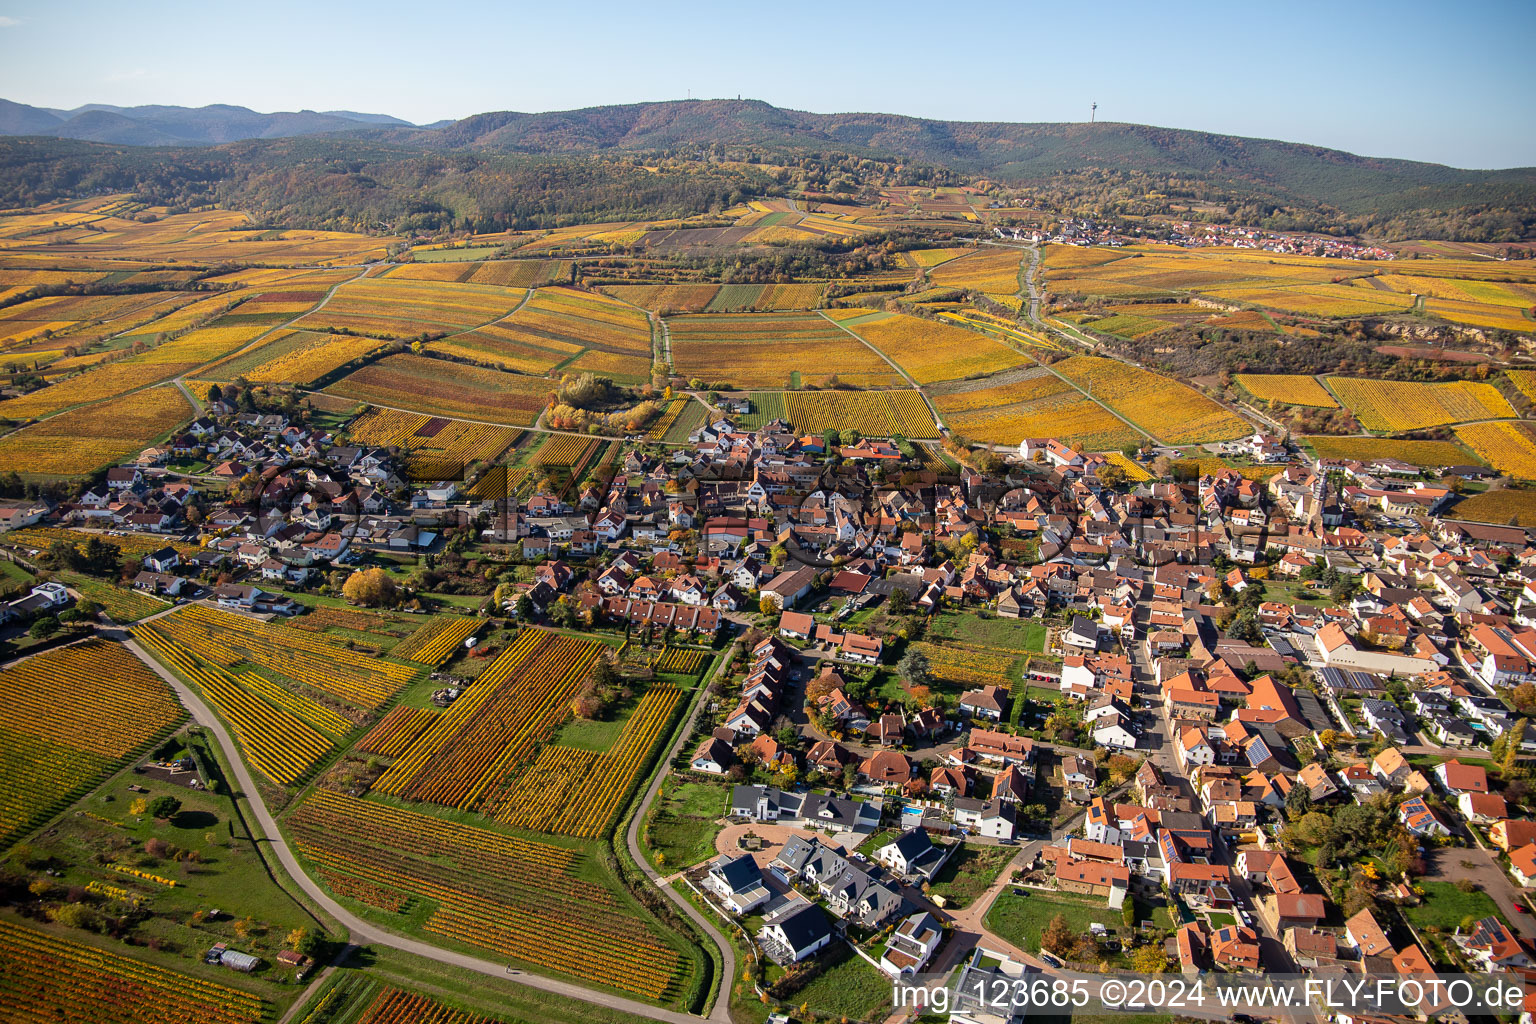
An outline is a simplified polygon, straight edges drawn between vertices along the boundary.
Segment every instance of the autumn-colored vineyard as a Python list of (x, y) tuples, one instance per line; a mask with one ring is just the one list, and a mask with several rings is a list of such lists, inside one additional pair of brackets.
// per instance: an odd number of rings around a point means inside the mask
[(10, 841), (180, 723), (186, 717), (169, 686), (121, 645), (95, 639), (27, 658), (0, 672), (0, 847)]
[(547, 403), (556, 385), (550, 380), (402, 352), (372, 362), (325, 389), (327, 393), (372, 404), (407, 409), (424, 414), (472, 419), (514, 426), (530, 426)]
[(898, 435), (915, 438), (938, 437), (938, 429), (928, 408), (919, 394), (911, 389), (873, 392), (791, 392), (784, 396), (788, 416), (795, 431), (820, 433), (829, 428), (855, 430), (866, 436), (883, 437)]
[(600, 753), (546, 745), (532, 766), (521, 772), (507, 789), (488, 800), (485, 809), (500, 821), (533, 830), (594, 838), (606, 832), (647, 761), (650, 752), (669, 724), (682, 696), (680, 691), (667, 685), (648, 690), (611, 750)]
[(1187, 444), (1229, 440), (1242, 436), (1251, 430), (1245, 420), (1186, 384), (1116, 360), (1089, 356), (1074, 356), (1052, 367), (1089, 393), (1097, 400), (1166, 443)]
[(428, 932), (582, 979), (657, 999), (674, 989), (682, 966), (675, 950), (660, 941), (605, 888), (578, 877), (582, 853), (317, 789), (288, 818), (286, 827), (303, 856), (326, 870), (432, 902), (436, 907), (424, 926)]
[(681, 375), (711, 382), (724, 381), (747, 387), (787, 387), (796, 373), (806, 383), (825, 384), (835, 377), (843, 383), (859, 387), (900, 385), (903, 381), (890, 365), (863, 343), (823, 317), (809, 313), (778, 314), (711, 314), (678, 316), (668, 320), (675, 369)]
[(1328, 378), (1329, 387), (1367, 430), (1393, 432), (1414, 430), (1451, 423), (1515, 416), (1515, 411), (1492, 384), (1471, 381), (1435, 382), (1394, 381), (1333, 376)]
[(892, 359), (920, 384), (966, 377), (998, 371), (1023, 361), (1023, 357), (991, 339), (960, 327), (902, 314), (881, 313), (854, 320), (846, 326)]
[(186, 1024), (187, 1020), (213, 1024), (252, 1024), (265, 1018), (266, 1002), (254, 994), (135, 960), (118, 954), (5, 921), (0, 921), (0, 1001), (5, 1021), (47, 1024), (70, 1020), (95, 1024)]
[(382, 990), (355, 1024), (502, 1024), (498, 1019), (454, 1009), (424, 996), (393, 988)]
[(384, 716), (356, 745), (357, 750), (389, 757), (395, 757), (403, 754), (420, 734), (429, 727), (437, 713), (434, 709), (397, 707)]
[(933, 673), (937, 678), (968, 686), (996, 685), (1006, 688), (1010, 686), (1009, 669), (1018, 652), (976, 649), (949, 642), (941, 644), (921, 642), (913, 645), (914, 650), (920, 651), (928, 659)]
[(1527, 423), (1500, 422), (1467, 425), (1457, 428), (1455, 432), (1458, 439), (1467, 445), (1491, 466), (1510, 476), (1528, 480), (1536, 479), (1536, 437)]
[(436, 619), (425, 625), (395, 647), (391, 653), (395, 657), (433, 666), (439, 666), (450, 657), (468, 637), (472, 635), (480, 623), (471, 617), (444, 618)]
[(326, 636), (191, 604), (176, 613), (153, 621), (147, 628), (206, 662), (229, 668), (246, 661), (275, 673), (302, 680), (304, 684), (368, 711), (379, 706), (415, 675), (418, 670), (355, 651)]
[(1233, 379), (1245, 390), (1258, 399), (1286, 404), (1326, 408), (1338, 408), (1338, 402), (1313, 376), (1301, 374), (1236, 374)]
[(654, 657), (653, 666), (657, 672), (691, 675), (696, 674), (703, 666), (710, 656), (708, 652), (695, 649), (668, 646)]
[[(328, 708), (288, 691), (253, 673), (237, 677), (219, 667), (199, 664), (186, 649), (149, 625), (135, 630), (135, 638), (200, 688), (204, 696), (232, 727), (251, 764), (274, 781), (285, 784), (295, 784), (332, 750), (334, 744), (307, 721), (333, 714)], [(257, 697), (257, 681), (266, 692)]]
[(429, 727), (376, 783), (373, 789), (412, 800), (424, 800), (464, 809), (477, 809), (492, 787), (507, 770), (525, 762), (537, 745), (547, 741), (554, 728), (569, 714), (568, 703), (582, 678), (603, 647), (600, 643), (537, 629), (525, 629), (508, 649)]

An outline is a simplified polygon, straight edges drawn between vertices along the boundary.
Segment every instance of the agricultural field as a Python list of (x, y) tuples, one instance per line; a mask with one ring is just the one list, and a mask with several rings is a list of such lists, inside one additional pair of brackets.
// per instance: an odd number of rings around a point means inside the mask
[(739, 284), (725, 285), (685, 282), (674, 283), (605, 285), (602, 290), (613, 297), (642, 308), (667, 314), (711, 312), (761, 312), (814, 309), (823, 303), (827, 285), (817, 282), (773, 284)]
[(280, 330), (255, 348), (239, 352), (204, 368), (198, 375), (201, 379), (225, 381), (242, 376), (254, 383), (288, 383), (305, 386), (381, 347), (384, 343), (375, 338), (301, 330)]
[(795, 314), (709, 314), (677, 316), (667, 319), (675, 371), (683, 376), (745, 388), (794, 387), (800, 382), (824, 385), (833, 379), (855, 387), (893, 386), (903, 381), (885, 360), (836, 325), (813, 313)]
[(1235, 374), (1233, 380), (1256, 399), (1285, 404), (1324, 408), (1338, 408), (1338, 403), (1328, 391), (1313, 376), (1301, 374)]
[(1506, 370), (1505, 374), (1522, 396), (1536, 403), (1536, 370)]
[(145, 648), (196, 686), (232, 728), (251, 765), (279, 785), (299, 785), (374, 710), (421, 670), (378, 657), (378, 651), (326, 635), (263, 622), (194, 605), (134, 629), (134, 636)]
[(540, 469), (554, 467), (575, 471), (585, 466), (597, 449), (598, 443), (596, 439), (563, 434), (549, 435), (530, 457), (529, 464)]
[(377, 405), (405, 408), (431, 415), (469, 418), (519, 426), (532, 425), (549, 401), (552, 387), (551, 381), (406, 353), (396, 353), (369, 364), (326, 388), (326, 393)]
[(565, 367), (578, 371), (589, 369), (629, 381), (649, 379), (652, 343), (650, 322), (645, 313), (608, 296), (566, 288), (540, 288), (511, 315), (466, 333), (453, 335), (432, 344), (431, 349), (459, 358), (537, 374)]
[(1022, 357), (1004, 346), (963, 328), (902, 314), (876, 313), (843, 324), (890, 358), (920, 384), (977, 376), (1002, 370), (1022, 361)]
[(417, 627), (416, 623), (407, 618), (385, 613), (366, 611), (332, 605), (321, 605), (310, 609), (307, 613), (288, 622), (294, 628), (312, 632), (338, 632), (342, 634), (361, 634), (371, 641), (404, 637)]
[(683, 408), (660, 439), (668, 443), (685, 443), (692, 432), (704, 423), (709, 411), (702, 402), (690, 400)]
[[(1006, 345), (1021, 348), (1025, 350), (1069, 351), (1071, 347), (1049, 335), (1015, 320), (1009, 320), (989, 312), (969, 307), (939, 313), (943, 319), (966, 325), (974, 329), (998, 338)], [(1004, 302), (1012, 308), (1019, 308), (1017, 302)], [(997, 297), (988, 296), (996, 301)]]
[(0, 847), (6, 847), (176, 728), (186, 717), (171, 688), (122, 645), (93, 639), (33, 656), (0, 670)]
[(1456, 437), (1492, 467), (1512, 477), (1528, 480), (1536, 480), (1536, 433), (1530, 424), (1522, 422), (1501, 422), (1466, 425), (1455, 429)]
[(269, 1019), (269, 1005), (259, 996), (200, 977), (163, 968), (7, 920), (0, 920), (0, 1002), (4, 1003), (6, 1020), (21, 1024), (46, 1024), (57, 1021), (90, 1021), (94, 1024), (181, 1024), (189, 1020), (214, 1024), (254, 1024)]
[(652, 663), (655, 670), (659, 673), (696, 676), (708, 662), (712, 656), (710, 652), (692, 648), (682, 648), (669, 645), (655, 655)]
[(50, 345), (90, 343), (110, 335), (126, 333), (195, 301), (196, 293), (176, 291), (152, 291), (138, 294), (118, 295), (65, 295), (41, 297), (17, 303), (0, 311), (0, 346), (9, 352), (45, 336)]
[(638, 307), (666, 314), (703, 312), (713, 301), (722, 286), (712, 283), (683, 282), (685, 283), (605, 285), (602, 290), (609, 295)]
[(1154, 478), (1151, 473), (1121, 451), (1113, 451), (1105, 453), (1106, 459), (1112, 464), (1123, 470), (1129, 480), (1135, 483), (1145, 482)]
[(984, 380), (980, 386), (933, 395), (933, 400), (952, 430), (975, 441), (1014, 446), (1026, 438), (1051, 436), (1091, 450), (1114, 449), (1139, 442), (1140, 435), (1109, 411), (1048, 372), (1030, 376), (1021, 376), (989, 387)]
[(419, 250), (413, 253), (414, 262), (391, 268), (383, 276), (389, 278), (429, 281), (441, 281), (524, 289), (568, 282), (571, 276), (571, 262), (567, 260), (515, 259), (480, 261), (469, 254), (486, 255), (496, 250), (481, 249)]
[(1242, 418), (1183, 383), (1119, 361), (1089, 356), (1074, 356), (1052, 367), (1084, 389), (1095, 398), (1165, 443), (1188, 444), (1230, 440), (1248, 434), (1251, 428)]
[(350, 731), (352, 723), (330, 707), (254, 672), (237, 676), (217, 666), (202, 664), (178, 642), (167, 638), (167, 631), (152, 627), (142, 627), (133, 634), (154, 655), (199, 687), (205, 699), (230, 725), (249, 762), (271, 781), (284, 785), (296, 785), (333, 751), (334, 742), (325, 732), (336, 735)]
[(397, 443), (404, 450), (406, 472), (413, 481), (462, 480), (466, 469), (473, 463), (494, 460), (522, 436), (521, 430), (476, 423), (468, 423), (433, 416)]
[(866, 436), (883, 437), (898, 435), (915, 438), (931, 438), (939, 436), (932, 414), (918, 393), (909, 389), (872, 392), (790, 392), (782, 395), (788, 417), (796, 432), (821, 434), (830, 428), (854, 430)]
[[(1529, 310), (1536, 305), (1536, 284), (1487, 281), (1489, 275), (1531, 274), (1528, 270), (1464, 259), (1424, 259), (1412, 261), (1402, 273), (1359, 261), (1210, 247), (1191, 249), (1157, 246), (1140, 246), (1111, 250), (1047, 245), (1043, 262), (1048, 289), (1054, 293), (1117, 299), (1170, 298), (1195, 295), (1226, 303), (1258, 306), (1290, 314), (1330, 318), (1392, 315), (1412, 311), (1421, 300), (1426, 313), (1454, 323), (1528, 333), (1536, 332)], [(1277, 326), (1256, 314), (1237, 313), (1205, 320), (1207, 325), (1273, 332)], [(1279, 328), (1287, 332), (1308, 333), (1306, 328)]]
[(1448, 514), (1450, 518), (1501, 525), (1518, 525), (1524, 527), (1536, 527), (1536, 490), (1519, 490), (1504, 488), (1472, 495), (1458, 502)]
[(1408, 431), (1461, 422), (1500, 418), (1513, 418), (1517, 413), (1492, 384), (1464, 381), (1428, 383), (1354, 378), (1333, 376), (1326, 379), (1329, 387), (1367, 430), (1390, 432)]
[(593, 839), (605, 835), (661, 739), (667, 734), (683, 694), (671, 685), (649, 687), (609, 750), (597, 752), (550, 744), (542, 747), (533, 765), (519, 772), (512, 783), (489, 797), (483, 810), (502, 822), (531, 830)]
[(435, 667), (440, 665), (461, 648), (463, 641), (469, 638), (481, 624), (477, 619), (466, 617), (439, 617), (418, 629), (391, 651), (392, 656)]
[(355, 745), (354, 750), (389, 757), (397, 757), (403, 754), (421, 733), (430, 727), (437, 714), (434, 709), (406, 707), (402, 706), (391, 710), (364, 736)]
[(311, 330), (340, 329), (376, 338), (409, 338), (424, 334), (464, 330), (499, 319), (510, 313), (524, 297), (524, 292), (491, 286), (432, 281), (416, 281), (386, 276), (356, 279), (338, 287), (325, 305), (304, 317), (296, 326)]
[(419, 668), (375, 657), (375, 653), (354, 649), (327, 636), (296, 629), (277, 622), (267, 622), (192, 604), (136, 630), (154, 632), (180, 649), (209, 664), (232, 669), (248, 664), (270, 674), (301, 677), (307, 689), (327, 696), (330, 700), (368, 712), (374, 710), (419, 673)]
[(173, 213), (160, 208), (155, 222), (147, 223), (112, 215), (83, 218), (75, 229), (46, 233), (36, 243), (23, 238), (5, 246), (8, 253), (56, 256), (59, 243), (68, 243), (68, 257), (81, 262), (95, 261), (196, 264), (271, 264), (302, 265), (355, 264), (384, 258), (387, 249), (397, 238), (305, 229), (251, 232), (251, 217), (240, 211), (213, 210)]
[(0, 471), (13, 471), (30, 477), (83, 475), (130, 458), (154, 442), (164, 438), (192, 417), (193, 409), (176, 387), (165, 385), (55, 415), (0, 439)]
[(1016, 293), (1020, 290), (1022, 252), (1016, 248), (984, 247), (964, 256), (944, 263), (929, 270), (928, 277), (935, 287), (957, 288), (986, 293)]
[(327, 879), (348, 878), (429, 906), (420, 926), (426, 933), (527, 965), (657, 1001), (677, 996), (688, 967), (673, 945), (655, 935), (640, 912), (605, 885), (595, 881), (591, 855), (578, 850), (514, 836), (317, 788), (283, 823), (295, 848), (312, 864), (327, 872)]
[(1128, 312), (1124, 312), (1106, 316), (1099, 317), (1081, 316), (1073, 319), (1078, 326), (1089, 328), (1094, 331), (1133, 340), (1168, 328), (1170, 324), (1163, 320)]
[(360, 415), (345, 428), (346, 437), (355, 444), (384, 447), (404, 447), (409, 439), (431, 420), (429, 416), (390, 409), (371, 408)]
[(502, 1024), (500, 1019), (451, 1008), (428, 997), (391, 987), (382, 989), (354, 1024)]
[(414, 801), (427, 801), (464, 810), (479, 809), (491, 799), (506, 770), (523, 762), (527, 756), (545, 742), (569, 712), (568, 703), (585, 674), (604, 646), (595, 641), (578, 639), (530, 627), (482, 673), (473, 687), (453, 703), (375, 784), (373, 790)]
[(169, 607), (166, 602), (133, 589), (73, 572), (58, 572), (56, 578), (78, 593), (83, 599), (96, 602), (116, 623), (129, 623)]
[(648, 440), (660, 440), (664, 438), (692, 400), (686, 397), (672, 399), (667, 405), (663, 411), (649, 426), (645, 435)]
[(1393, 458), (1425, 468), (1433, 469), (1441, 466), (1473, 464), (1479, 461), (1465, 449), (1454, 442), (1361, 437), (1337, 437), (1310, 435), (1298, 439), (1314, 451), (1319, 458), (1350, 460)]
[(953, 642), (941, 643), (919, 642), (912, 645), (914, 650), (921, 652), (928, 660), (934, 676), (939, 680), (961, 689), (969, 689), (981, 686), (994, 685), (1008, 689), (1018, 677), (1012, 670), (1019, 652), (1005, 652), (995, 649), (967, 647)]

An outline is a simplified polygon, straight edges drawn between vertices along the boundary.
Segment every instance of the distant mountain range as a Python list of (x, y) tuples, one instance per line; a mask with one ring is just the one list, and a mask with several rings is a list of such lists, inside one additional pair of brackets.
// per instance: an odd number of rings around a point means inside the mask
[(49, 136), (124, 145), (154, 146), (213, 145), (249, 139), (303, 136), (379, 127), (415, 127), (406, 121), (386, 115), (345, 111), (260, 113), (244, 107), (219, 104), (202, 107), (156, 106), (125, 107), (92, 103), (70, 110), (36, 107), (0, 99), (0, 135)]
[[(421, 127), (387, 115), (342, 111), (261, 113), (228, 104), (203, 107), (89, 105), (72, 110), (52, 110), (0, 100), (0, 135), (53, 137), (132, 147), (202, 146), (209, 159), (219, 159), (229, 143), (307, 137), (310, 154), (327, 147), (337, 158), (358, 159), (360, 146), (376, 159), (387, 150), (393, 159), (449, 152), (571, 158), (661, 152), (774, 162), (787, 154), (852, 154), (901, 161), (1009, 183), (1067, 180), (1078, 195), (1092, 195), (1106, 177), (1139, 176), (1121, 195), (1170, 194), (1217, 205), (1252, 204), (1239, 213), (1257, 224), (1277, 208), (1302, 227), (1386, 225), (1394, 218), (1413, 218), (1389, 228), (1400, 237), (1421, 229), (1426, 211), (1443, 221), (1435, 230), (1443, 237), (1524, 237), (1536, 228), (1536, 168), (1468, 170), (1415, 161), (1366, 157), (1312, 145), (1124, 123), (998, 123), (943, 121), (876, 113), (818, 114), (781, 108), (756, 100), (666, 101), (543, 113), (491, 112)], [(226, 155), (237, 162), (251, 160), (253, 151), (243, 148)], [(179, 162), (199, 160), (189, 152)]]

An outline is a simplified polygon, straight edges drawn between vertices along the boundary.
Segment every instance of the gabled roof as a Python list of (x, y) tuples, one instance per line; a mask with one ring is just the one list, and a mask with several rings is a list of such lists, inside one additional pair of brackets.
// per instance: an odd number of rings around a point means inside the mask
[(1480, 766), (1464, 764), (1455, 758), (1440, 765), (1437, 771), (1448, 789), (1460, 792), (1486, 793), (1488, 789), (1486, 770)]

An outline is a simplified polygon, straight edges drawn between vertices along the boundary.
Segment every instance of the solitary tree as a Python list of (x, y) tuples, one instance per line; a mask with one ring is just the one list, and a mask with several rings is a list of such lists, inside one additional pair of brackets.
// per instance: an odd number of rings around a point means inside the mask
[(381, 567), (355, 571), (343, 584), (343, 595), (351, 603), (372, 607), (394, 604), (398, 599), (398, 590), (392, 578)]
[(155, 819), (168, 819), (174, 817), (179, 811), (181, 807), (181, 802), (178, 798), (168, 795), (163, 795), (149, 802), (148, 811)]
[(1065, 915), (1058, 912), (1049, 922), (1041, 937), (1041, 948), (1068, 959), (1075, 959), (1081, 944), (1081, 938), (1072, 928)]
[(931, 687), (933, 680), (930, 664), (926, 656), (921, 651), (914, 648), (909, 650), (897, 665), (898, 676), (906, 687), (910, 690), (916, 687)]

